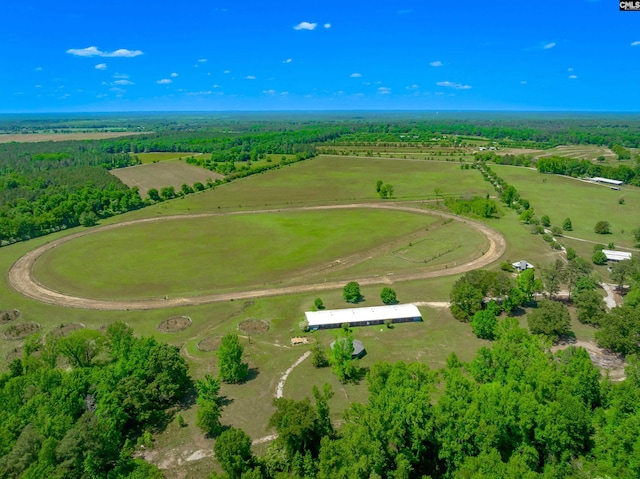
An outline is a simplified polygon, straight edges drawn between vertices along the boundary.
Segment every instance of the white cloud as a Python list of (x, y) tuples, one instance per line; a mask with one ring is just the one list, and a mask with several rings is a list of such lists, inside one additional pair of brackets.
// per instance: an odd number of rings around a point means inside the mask
[(116, 87), (112, 87), (111, 89), (110, 87), (110, 91), (114, 92), (118, 94), (121, 94), (126, 92), (126, 90), (121, 88)]
[(119, 73), (115, 73), (113, 76), (113, 78), (120, 79), (128, 79), (129, 77), (129, 75), (127, 74)]
[(133, 85), (134, 83), (129, 80), (121, 79), (123, 80), (116, 80), (114, 83), (114, 84), (119, 85)]
[(640, 46), (640, 41), (635, 41), (630, 44), (630, 45), (635, 47), (636, 46)]
[(249, 76), (245, 76), (244, 79), (249, 80), (255, 80), (256, 78), (256, 77), (252, 75), (247, 75)]
[(520, 84), (525, 85), (527, 84), (527, 81), (526, 80), (522, 80), (521, 82), (520, 80)]
[(201, 63), (206, 63), (207, 61), (207, 59), (206, 58), (205, 58), (198, 59), (198, 62)]
[(282, 95), (280, 96), (285, 96), (289, 95), (289, 92), (288, 91), (284, 91), (280, 93)]
[(350, 75), (351, 78), (361, 78), (362, 76), (362, 74), (355, 72)]
[(578, 78), (577, 75), (571, 75), (567, 78), (572, 79), (576, 79)]
[(301, 22), (293, 27), (295, 31), (296, 30), (313, 30), (317, 27), (317, 23), (303, 22)]
[(430, 62), (429, 65), (433, 67), (439, 67), (443, 66), (443, 63), (441, 61), (437, 60), (437, 61)]
[(550, 49), (555, 47), (556, 45), (555, 41), (550, 43), (546, 44), (543, 47), (543, 49)]
[(217, 84), (212, 85), (213, 88), (220, 88), (221, 86)]
[(471, 89), (472, 87), (468, 85), (464, 85), (456, 82), (445, 81), (441, 81), (436, 83), (437, 86), (446, 87), (462, 90)]
[(407, 90), (415, 90), (419, 89), (419, 85), (417, 84), (413, 84), (411, 85), (406, 87)]
[(333, 26), (329, 23), (326, 23), (322, 26), (326, 29), (328, 29), (332, 27)]
[(571, 67), (570, 66), (567, 70), (568, 72), (572, 72), (574, 69)]
[(102, 63), (95, 65), (95, 69), (100, 70), (106, 70), (107, 68), (107, 64), (105, 63)]
[(267, 90), (263, 90), (262, 93), (264, 94), (273, 95), (277, 92), (275, 90), (271, 89)]
[(291, 58), (287, 58), (285, 61), (284, 59), (282, 63), (288, 64), (292, 62), (292, 59)]
[(143, 55), (143, 51), (137, 50), (119, 49), (112, 52), (104, 52), (100, 50), (96, 46), (92, 46), (82, 49), (69, 49), (65, 52), (76, 56), (89, 57), (97, 56), (102, 57), (113, 57), (130, 58), (138, 56)]
[(41, 67), (37, 67), (33, 70), (37, 71), (41, 71), (44, 69)]
[(214, 93), (213, 91), (209, 90), (205, 91), (189, 92), (187, 92), (187, 95), (197, 96), (198, 95), (210, 95)]
[(178, 73), (173, 72), (173, 73), (170, 74), (170, 76), (174, 78), (179, 76)]
[(378, 93), (381, 94), (390, 94), (391, 92), (391, 88), (385, 87), (379, 87), (378, 89)]
[(171, 84), (172, 82), (172, 80), (168, 79), (164, 78), (166, 79), (162, 79), (155, 82), (158, 84), (163, 85)]

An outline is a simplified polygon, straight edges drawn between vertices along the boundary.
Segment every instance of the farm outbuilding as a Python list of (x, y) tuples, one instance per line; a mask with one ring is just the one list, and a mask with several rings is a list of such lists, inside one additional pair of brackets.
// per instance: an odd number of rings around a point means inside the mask
[(617, 262), (625, 260), (631, 260), (632, 256), (632, 253), (628, 252), (617, 251), (604, 249), (602, 251), (605, 255), (608, 261), (612, 261)]
[(591, 181), (598, 183), (603, 183), (605, 184), (619, 186), (624, 184), (624, 182), (619, 180), (615, 180), (606, 178), (598, 177), (594, 177), (590, 179), (592, 180)]
[(533, 269), (534, 267), (533, 265), (529, 263), (525, 260), (521, 260), (516, 262), (512, 263), (513, 268), (517, 271), (520, 272), (529, 269)]
[(422, 321), (422, 317), (420, 312), (416, 306), (412, 304), (399, 304), (397, 305), (342, 309), (336, 310), (326, 310), (310, 312), (305, 312), (305, 314), (309, 329), (313, 330), (333, 328), (337, 328), (344, 324), (349, 324), (351, 327), (384, 324), (388, 319), (394, 323), (407, 322), (415, 322)]

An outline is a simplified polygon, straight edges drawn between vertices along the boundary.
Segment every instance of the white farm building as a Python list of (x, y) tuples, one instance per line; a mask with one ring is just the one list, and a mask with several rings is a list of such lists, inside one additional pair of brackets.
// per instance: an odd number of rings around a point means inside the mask
[(604, 249), (602, 251), (605, 255), (608, 261), (612, 261), (617, 262), (625, 260), (630, 260), (632, 257), (632, 253), (628, 252), (617, 251)]
[(595, 177), (591, 178), (591, 181), (598, 183), (602, 183), (610, 185), (619, 186), (624, 184), (624, 182), (619, 180), (615, 180), (601, 177)]
[(306, 319), (310, 330), (314, 330), (341, 327), (342, 324), (349, 324), (351, 327), (384, 324), (386, 320), (390, 320), (394, 323), (405, 322), (415, 322), (422, 321), (422, 317), (420, 312), (416, 306), (412, 304), (400, 304), (396, 305), (328, 310), (309, 312), (305, 312)]

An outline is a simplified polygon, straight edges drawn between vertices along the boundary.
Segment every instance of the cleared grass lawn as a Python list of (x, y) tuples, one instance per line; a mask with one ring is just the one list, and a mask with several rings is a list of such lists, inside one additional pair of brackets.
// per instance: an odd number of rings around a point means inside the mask
[(165, 161), (158, 163), (153, 163), (111, 170), (110, 173), (117, 177), (129, 187), (138, 187), (142, 198), (146, 198), (149, 189), (154, 188), (159, 190), (164, 187), (173, 186), (177, 192), (183, 183), (192, 186), (196, 181), (205, 184), (208, 178), (215, 179), (224, 177), (216, 173), (197, 166), (188, 164), (183, 161), (176, 160), (174, 161)]
[(445, 265), (454, 265), (466, 262), (478, 257), (487, 249), (489, 243), (486, 237), (472, 227), (459, 222), (451, 222), (447, 223), (441, 220), (431, 226), (426, 227), (412, 235), (387, 244), (385, 248), (381, 248), (373, 255), (368, 255), (352, 266), (347, 260), (339, 271), (335, 271), (336, 267), (318, 273), (317, 278), (325, 278), (343, 277), (347, 275), (358, 277), (373, 274), (382, 274), (391, 275), (395, 273), (413, 271), (417, 272), (439, 270)]
[(192, 156), (199, 156), (203, 153), (165, 152), (150, 152), (148, 153), (131, 153), (132, 156), (137, 156), (143, 164), (146, 164), (171, 160), (185, 159)]
[[(492, 166), (495, 172), (508, 183), (514, 185), (521, 195), (530, 201), (538, 216), (548, 215), (553, 225), (561, 226), (564, 219), (568, 217), (572, 220), (573, 230), (568, 235), (605, 244), (612, 242), (620, 246), (633, 247), (632, 230), (640, 226), (640, 188), (625, 185), (618, 191), (602, 185), (598, 185), (562, 176), (541, 174), (534, 170), (524, 168)], [(601, 220), (610, 221), (612, 234), (602, 235), (594, 233), (595, 224)], [(619, 204), (620, 197), (624, 197), (624, 204)]]
[[(34, 274), (39, 281), (60, 291), (93, 298), (119, 298), (126, 299), (183, 295), (191, 296), (231, 288), (248, 288), (252, 285), (268, 286), (294, 282), (307, 269), (377, 246), (381, 243), (412, 233), (433, 222), (435, 218), (411, 213), (350, 209), (337, 211), (317, 211), (240, 215), (175, 220), (129, 226), (86, 236), (64, 244), (45, 254), (36, 262)], [(87, 258), (91, 258), (91, 274), (87, 277)]]

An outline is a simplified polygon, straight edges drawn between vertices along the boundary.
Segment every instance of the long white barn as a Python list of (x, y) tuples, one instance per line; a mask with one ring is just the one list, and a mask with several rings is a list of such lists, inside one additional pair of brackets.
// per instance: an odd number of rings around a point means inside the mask
[(330, 328), (337, 328), (344, 324), (348, 324), (353, 327), (358, 326), (363, 326), (380, 324), (384, 324), (386, 320), (390, 320), (394, 323), (405, 322), (422, 321), (422, 317), (420, 312), (416, 306), (412, 304), (399, 304), (395, 305), (370, 307), (353, 308), (334, 310), (326, 310), (310, 312), (305, 312), (306, 319), (311, 330)]

